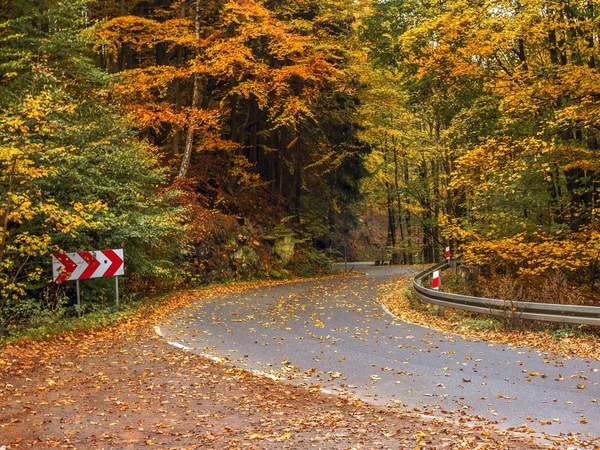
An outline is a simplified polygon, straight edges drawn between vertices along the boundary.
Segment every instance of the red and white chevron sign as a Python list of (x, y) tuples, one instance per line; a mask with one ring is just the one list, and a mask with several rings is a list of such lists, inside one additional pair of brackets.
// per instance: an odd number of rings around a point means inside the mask
[(94, 278), (118, 276), (124, 275), (124, 249), (117, 249), (115, 250), (106, 250), (59, 254), (52, 255), (53, 265), (53, 279), (57, 282), (71, 281)]

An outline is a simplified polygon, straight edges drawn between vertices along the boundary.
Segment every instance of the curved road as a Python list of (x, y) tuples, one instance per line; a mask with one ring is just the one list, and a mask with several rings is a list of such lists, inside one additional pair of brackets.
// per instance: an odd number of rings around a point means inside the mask
[(402, 322), (388, 315), (377, 301), (377, 294), (400, 276), (409, 277), (415, 272), (407, 267), (377, 267), (363, 265), (355, 268), (368, 273), (364, 276), (291, 283), (251, 290), (236, 296), (204, 300), (182, 311), (161, 325), (162, 334), (171, 343), (192, 352), (227, 361), (237, 366), (287, 380), (294, 384), (315, 385), (326, 391), (334, 391), (376, 404), (399, 405), (416, 413), (458, 420), (473, 416), (498, 424), (500, 429), (525, 425), (537, 431), (552, 434), (578, 432), (583, 440), (600, 436), (600, 363), (594, 360), (560, 357), (534, 350), (467, 340), (423, 327)]

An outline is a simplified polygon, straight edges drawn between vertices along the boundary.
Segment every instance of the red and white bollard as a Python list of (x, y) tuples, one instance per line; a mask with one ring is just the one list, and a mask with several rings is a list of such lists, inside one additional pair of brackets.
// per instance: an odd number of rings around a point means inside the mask
[(450, 252), (450, 248), (448, 245), (445, 250), (445, 256), (446, 260), (449, 260), (451, 256)]
[(440, 286), (440, 272), (438, 271), (434, 271), (433, 274), (432, 284), (432, 288), (435, 290), (439, 290)]

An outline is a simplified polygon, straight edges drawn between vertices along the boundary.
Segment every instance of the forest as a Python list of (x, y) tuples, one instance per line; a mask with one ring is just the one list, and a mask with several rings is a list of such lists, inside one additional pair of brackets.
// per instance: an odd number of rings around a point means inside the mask
[[(424, 264), (442, 261), (446, 245), (460, 260), (482, 267), (487, 275), (507, 275), (533, 283), (559, 272), (584, 291), (594, 291), (600, 248), (598, 218), (600, 99), (598, 8), (593, 1), (519, 0), (297, 0), (112, 0), (0, 0), (0, 335), (54, 315), (72, 314), (73, 283), (52, 283), (51, 254), (124, 247), (126, 262), (126, 291), (146, 293), (231, 280), (314, 275), (324, 271), (344, 246), (349, 248), (351, 258), (387, 261), (393, 264)], [(88, 286), (88, 301), (102, 306), (112, 295), (112, 284), (99, 279)]]

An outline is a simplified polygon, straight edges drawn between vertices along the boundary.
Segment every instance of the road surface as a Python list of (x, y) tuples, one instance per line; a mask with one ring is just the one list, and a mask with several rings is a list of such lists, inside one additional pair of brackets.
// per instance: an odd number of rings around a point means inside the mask
[(409, 278), (415, 271), (408, 267), (373, 266), (359, 265), (354, 267), (367, 275), (290, 283), (251, 290), (239, 295), (203, 300), (159, 325), (164, 337), (181, 348), (296, 384), (311, 386), (374, 403), (400, 407), (414, 413), (458, 420), (472, 415), (494, 423), (501, 429), (527, 426), (537, 431), (552, 434), (575, 432), (588, 439), (600, 436), (600, 363), (591, 359), (567, 358), (534, 350), (463, 339), (420, 326), (402, 322), (388, 314), (377, 300), (377, 294), (399, 277)]

